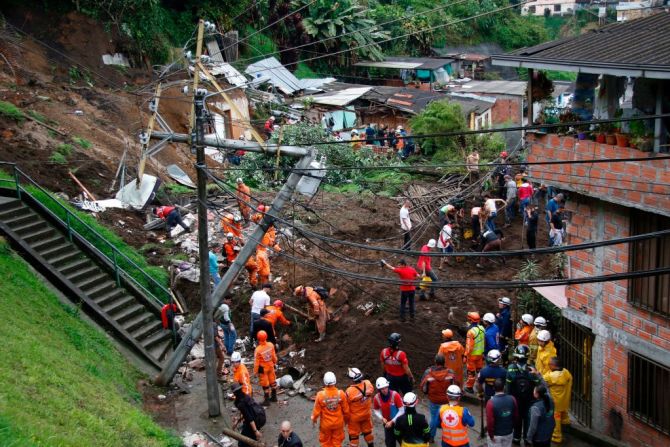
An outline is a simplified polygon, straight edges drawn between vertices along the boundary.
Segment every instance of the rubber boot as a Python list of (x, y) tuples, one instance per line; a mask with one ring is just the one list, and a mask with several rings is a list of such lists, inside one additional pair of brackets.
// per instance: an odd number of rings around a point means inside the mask
[(262, 404), (262, 406), (270, 406), (271, 402), (270, 398), (270, 394), (269, 393), (265, 393), (264, 396), (264, 400)]
[(277, 402), (277, 391), (276, 389), (272, 389), (271, 394), (271, 399), (269, 399), (273, 402)]
[(326, 333), (324, 332), (325, 333), (321, 333), (319, 337), (316, 341), (319, 342), (323, 341), (325, 339)]

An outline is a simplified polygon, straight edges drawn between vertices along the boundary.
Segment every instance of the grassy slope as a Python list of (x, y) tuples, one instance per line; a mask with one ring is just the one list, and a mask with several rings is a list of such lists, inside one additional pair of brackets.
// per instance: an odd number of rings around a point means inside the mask
[(0, 338), (2, 342), (2, 359), (0, 368), (0, 446), (127, 446), (131, 445), (154, 446), (179, 446), (179, 440), (168, 434), (137, 406), (141, 398), (134, 385), (141, 375), (114, 348), (103, 334), (78, 318), (76, 309), (62, 304), (51, 290), (45, 287), (19, 257), (10, 251), (5, 241), (0, 238), (0, 289), (2, 316), (0, 320)]

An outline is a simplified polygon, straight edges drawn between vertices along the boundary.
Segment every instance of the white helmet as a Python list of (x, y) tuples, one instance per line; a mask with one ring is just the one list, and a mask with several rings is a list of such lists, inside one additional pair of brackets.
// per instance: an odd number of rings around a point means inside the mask
[(377, 377), (376, 383), (375, 385), (378, 390), (381, 389), (389, 387), (390, 384), (388, 380), (384, 377), (379, 377), (378, 379)]
[(534, 323), (535, 326), (544, 327), (546, 327), (547, 323), (545, 318), (540, 316), (539, 316), (535, 318)]
[(328, 386), (331, 385), (335, 385), (336, 383), (336, 377), (334, 373), (329, 371), (325, 373), (323, 379), (324, 385)]
[(551, 335), (549, 331), (545, 330), (540, 330), (537, 336), (537, 339), (540, 341), (547, 342), (551, 339)]
[(234, 238), (234, 234), (232, 232), (228, 232), (226, 235), (227, 238), (230, 239)]
[(521, 316), (521, 320), (525, 323), (529, 325), (533, 323), (533, 316), (529, 314), (524, 314)]
[(503, 304), (508, 306), (511, 305), (511, 299), (507, 297), (503, 297), (498, 300), (499, 304)]
[(235, 214), (234, 217), (234, 222), (238, 222), (242, 221), (242, 216), (238, 214)]
[(488, 352), (487, 357), (487, 362), (492, 363), (496, 364), (500, 361), (502, 356), (499, 350), (493, 349)]
[(486, 313), (483, 318), (483, 321), (493, 324), (496, 321), (495, 316), (493, 313)]
[(362, 373), (359, 369), (354, 367), (355, 368), (348, 368), (348, 377), (352, 379), (355, 383), (359, 381), (363, 378), (363, 374)]
[(411, 392), (409, 392), (405, 394), (403, 398), (403, 402), (406, 407), (414, 407), (416, 404), (418, 399), (415, 393)]
[(430, 239), (427, 244), (428, 247), (431, 248), (435, 248), (437, 244), (435, 239)]
[(447, 396), (454, 399), (459, 399), (462, 395), (462, 393), (460, 387), (456, 385), (450, 385), (447, 390)]
[(239, 183), (243, 183), (243, 179), (241, 178), (237, 178), (236, 182)]
[(240, 352), (236, 351), (232, 353), (231, 358), (231, 362), (241, 362), (241, 356)]

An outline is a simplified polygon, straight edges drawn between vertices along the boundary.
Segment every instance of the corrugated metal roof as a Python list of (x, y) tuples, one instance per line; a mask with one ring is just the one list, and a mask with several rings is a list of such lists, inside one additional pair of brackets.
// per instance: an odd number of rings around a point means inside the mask
[(320, 95), (315, 95), (311, 97), (316, 104), (336, 106), (344, 106), (349, 104), (359, 98), (373, 88), (371, 87), (355, 87)]
[(230, 84), (240, 87), (247, 85), (247, 79), (236, 69), (229, 64), (224, 62), (215, 63), (210, 70), (210, 73), (215, 76), (223, 75)]
[(355, 66), (381, 68), (404, 69), (414, 69), (435, 70), (443, 67), (455, 61), (450, 58), (424, 58), (402, 57), (387, 57), (382, 61), (364, 61), (354, 64)]
[(245, 69), (245, 73), (251, 75), (254, 79), (267, 77), (269, 82), (284, 93), (290, 95), (302, 89), (300, 81), (273, 56), (250, 65)]
[(527, 83), (523, 81), (514, 81), (496, 80), (494, 81), (472, 81), (452, 87), (450, 85), (450, 90), (458, 92), (466, 92), (486, 94), (503, 94), (515, 96), (524, 96), (526, 92)]
[(579, 36), (555, 41), (527, 48), (520, 49), (507, 54), (493, 56), (494, 65), (510, 65), (509, 62), (517, 62), (530, 68), (543, 68), (540, 66), (564, 66), (568, 70), (574, 71), (588, 67), (594, 69), (588, 72), (605, 73), (609, 70), (630, 71), (632, 76), (644, 70), (644, 76), (665, 78), (664, 73), (670, 73), (670, 13), (662, 11), (647, 17), (620, 23), (615, 23)]
[(315, 78), (299, 79), (300, 84), (303, 90), (323, 90), (324, 84), (328, 84), (336, 81), (336, 78), (330, 77), (325, 78)]

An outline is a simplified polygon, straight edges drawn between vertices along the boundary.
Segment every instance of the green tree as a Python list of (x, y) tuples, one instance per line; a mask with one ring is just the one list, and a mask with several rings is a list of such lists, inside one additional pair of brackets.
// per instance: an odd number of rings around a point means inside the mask
[[(410, 121), (410, 126), (414, 134), (427, 134), (444, 133), (460, 131), (467, 129), (465, 117), (459, 104), (450, 102), (449, 100), (440, 100), (431, 103), (418, 115)], [(421, 148), (423, 153), (441, 158), (452, 153), (457, 153), (461, 143), (458, 137), (444, 136), (426, 138), (421, 140)]]

